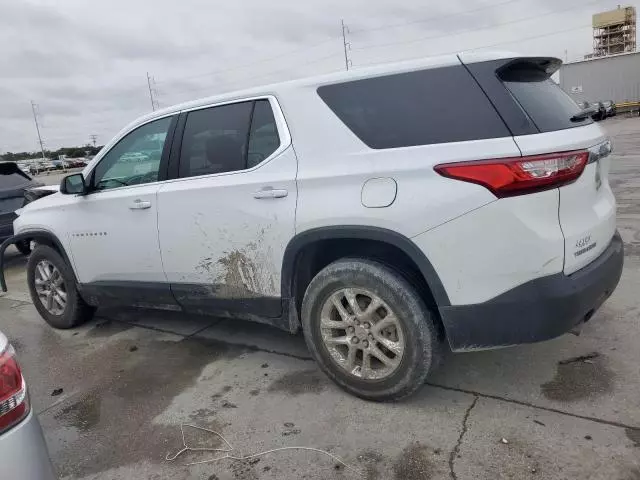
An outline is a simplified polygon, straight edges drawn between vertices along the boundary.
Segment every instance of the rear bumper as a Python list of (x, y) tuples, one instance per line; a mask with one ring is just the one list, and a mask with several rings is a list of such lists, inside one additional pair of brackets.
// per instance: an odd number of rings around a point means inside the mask
[(568, 276), (560, 273), (532, 280), (481, 304), (441, 307), (440, 311), (450, 345), (453, 351), (479, 350), (547, 340), (565, 333), (577, 325), (589, 319), (615, 289), (621, 276), (623, 265), (623, 242), (617, 231), (608, 247), (598, 258), (582, 269)]
[(0, 479), (41, 480), (55, 480), (55, 475), (41, 428), (36, 415), (31, 411), (25, 420), (0, 436)]

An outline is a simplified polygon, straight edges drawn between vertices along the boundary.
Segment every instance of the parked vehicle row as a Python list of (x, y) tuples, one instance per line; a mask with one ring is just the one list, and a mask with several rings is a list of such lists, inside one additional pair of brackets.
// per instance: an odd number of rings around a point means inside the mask
[(615, 101), (607, 100), (609, 101), (586, 102), (582, 102), (578, 104), (581, 109), (586, 110), (593, 110), (591, 116), (595, 121), (603, 120), (609, 117), (615, 116), (617, 114)]
[(35, 175), (52, 171), (69, 169), (74, 168), (84, 168), (88, 163), (83, 159), (64, 159), (62, 160), (38, 160), (18, 161), (17, 164), (20, 169), (25, 173), (31, 175)]

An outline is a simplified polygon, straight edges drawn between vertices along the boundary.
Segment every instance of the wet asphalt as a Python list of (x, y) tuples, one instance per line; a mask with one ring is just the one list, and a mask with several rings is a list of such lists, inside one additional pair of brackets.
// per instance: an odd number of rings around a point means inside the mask
[[(168, 312), (128, 309), (99, 311), (93, 322), (71, 331), (53, 331), (39, 318), (26, 292), (25, 258), (10, 250), (7, 275), (10, 292), (0, 299), (0, 328), (16, 346), (58, 475), (65, 479), (201, 479), (205, 480), (306, 479), (575, 479), (640, 480), (640, 162), (640, 119), (619, 117), (602, 122), (615, 144), (610, 181), (618, 199), (618, 225), (625, 244), (625, 266), (620, 286), (577, 337), (570, 334), (548, 342), (500, 350), (452, 355), (416, 396), (396, 404), (371, 404), (345, 394), (322, 375), (309, 358), (303, 339), (258, 324)], [(186, 422), (224, 434), (238, 457), (280, 447), (305, 446), (324, 450), (344, 460), (355, 472), (322, 453), (305, 450), (276, 452), (244, 461), (223, 460), (185, 467), (185, 463), (216, 459), (222, 452), (187, 452), (171, 462), (165, 457), (182, 449), (180, 425)], [(186, 427), (185, 433), (188, 446), (227, 449), (222, 440), (212, 433)]]

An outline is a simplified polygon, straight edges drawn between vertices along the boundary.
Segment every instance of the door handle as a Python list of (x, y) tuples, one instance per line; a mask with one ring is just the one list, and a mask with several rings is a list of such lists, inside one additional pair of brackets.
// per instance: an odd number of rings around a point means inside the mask
[(135, 210), (147, 209), (151, 207), (151, 202), (149, 201), (144, 201), (139, 199), (135, 199), (129, 206), (130, 209)]
[(283, 198), (288, 195), (288, 191), (285, 189), (274, 189), (271, 187), (266, 187), (253, 193), (254, 198), (258, 199), (279, 198)]

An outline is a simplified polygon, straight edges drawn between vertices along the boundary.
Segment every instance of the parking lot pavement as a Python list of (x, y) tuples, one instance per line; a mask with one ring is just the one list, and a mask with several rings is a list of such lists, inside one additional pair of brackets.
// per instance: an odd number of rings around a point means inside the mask
[[(287, 446), (305, 446), (323, 449), (343, 459), (367, 479), (577, 479), (640, 480), (640, 284), (640, 119), (615, 118), (601, 123), (613, 138), (615, 151), (610, 179), (618, 200), (618, 224), (625, 243), (625, 267), (619, 288), (577, 337), (569, 335), (544, 343), (493, 351), (453, 355), (421, 391), (406, 401), (393, 404), (372, 404), (347, 395), (325, 378), (310, 360), (302, 339), (256, 324), (161, 311), (105, 310), (92, 322), (72, 331), (53, 331), (41, 321), (25, 292), (24, 258), (13, 250), (7, 272), (10, 293), (0, 299), (0, 327), (15, 345), (60, 478), (87, 479), (339, 479), (362, 478), (332, 459), (312, 451), (283, 451), (241, 462), (224, 461), (185, 467), (184, 462), (216, 458), (210, 452), (190, 453), (170, 463), (164, 457), (181, 449), (180, 423), (193, 423), (222, 433), (241, 455)], [(216, 435), (186, 430), (188, 445), (224, 447)], [(60, 395), (52, 396), (55, 389), (64, 389)]]

